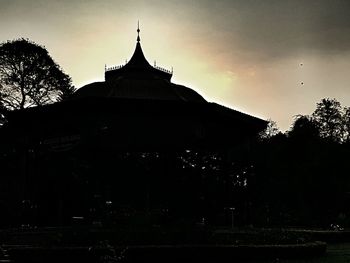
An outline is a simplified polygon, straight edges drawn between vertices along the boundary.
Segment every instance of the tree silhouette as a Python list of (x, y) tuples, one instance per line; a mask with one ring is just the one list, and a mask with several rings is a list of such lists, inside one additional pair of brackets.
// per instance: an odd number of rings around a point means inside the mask
[(344, 107), (343, 118), (343, 140), (345, 143), (349, 143), (350, 141), (350, 107)]
[(316, 109), (312, 115), (313, 118), (319, 129), (321, 137), (329, 139), (336, 142), (340, 142), (342, 139), (342, 134), (343, 130), (342, 125), (343, 121), (342, 120), (342, 108), (340, 103), (335, 99), (326, 98), (321, 100), (317, 105)]
[(315, 122), (310, 116), (306, 115), (296, 115), (295, 118), (294, 122), (288, 134), (289, 137), (295, 137), (299, 139), (306, 139), (315, 138), (319, 137), (319, 133), (318, 126)]
[(263, 140), (269, 139), (275, 136), (280, 133), (280, 131), (276, 123), (276, 122), (271, 119), (269, 119), (268, 122), (266, 129), (259, 133), (259, 138)]
[(1, 114), (6, 116), (6, 111), (48, 104), (65, 99), (71, 95), (76, 90), (72, 85), (71, 78), (66, 74), (62, 70), (52, 59), (45, 47), (39, 45), (24, 38), (0, 43), (0, 106)]

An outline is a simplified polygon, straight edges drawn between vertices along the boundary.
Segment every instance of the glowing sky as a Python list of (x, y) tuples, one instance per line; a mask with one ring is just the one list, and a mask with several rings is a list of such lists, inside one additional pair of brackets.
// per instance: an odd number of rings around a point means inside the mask
[(346, 0), (215, 0), (187, 0), (167, 1), (159, 0), (139, 1), (107, 0), (103, 1), (81, 0), (0, 0), (0, 41), (23, 37), (28, 38), (46, 47), (56, 62), (71, 76), (76, 87), (104, 78), (104, 65), (110, 66), (122, 64), (132, 56), (136, 42), (136, 22), (140, 19), (141, 31), (141, 44), (146, 57), (151, 64), (156, 60), (158, 65), (169, 69), (174, 68), (173, 82), (185, 85), (194, 89), (207, 99), (265, 119), (272, 118), (283, 131), (289, 128), (295, 114), (310, 114), (315, 108), (316, 103), (325, 97), (336, 98), (345, 106), (350, 106), (350, 1)]

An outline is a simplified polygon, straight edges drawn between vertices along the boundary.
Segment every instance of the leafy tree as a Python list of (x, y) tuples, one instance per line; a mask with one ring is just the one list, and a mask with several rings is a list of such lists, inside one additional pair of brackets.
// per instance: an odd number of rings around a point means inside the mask
[(296, 115), (295, 118), (294, 122), (288, 134), (289, 137), (302, 138), (306, 139), (311, 138), (315, 138), (319, 137), (319, 131), (317, 125), (313, 119), (310, 116), (306, 115)]
[(6, 114), (6, 111), (17, 109), (23, 109), (28, 107), (49, 104), (69, 97), (75, 90), (72, 84), (71, 78), (66, 74), (62, 70), (52, 59), (45, 47), (39, 45), (24, 38), (0, 43), (0, 106), (1, 114)]
[(349, 143), (350, 141), (350, 107), (346, 107), (344, 108), (343, 119), (342, 117), (343, 123), (343, 140), (344, 142)]
[(342, 134), (343, 130), (342, 109), (341, 104), (335, 99), (331, 99), (327, 98), (320, 101), (317, 105), (316, 109), (312, 115), (312, 117), (319, 129), (321, 137), (329, 139), (332, 141), (339, 142), (342, 140)]
[(274, 121), (270, 119), (269, 118), (268, 123), (266, 129), (259, 133), (259, 138), (263, 140), (268, 139), (269, 139), (280, 133), (279, 129), (275, 121)]
[[(292, 126), (288, 132), (287, 137), (283, 138), (280, 133), (257, 144), (256, 155), (256, 174), (253, 191), (249, 192), (253, 195), (254, 212), (256, 219), (263, 224), (268, 223), (261, 220), (268, 217), (270, 224), (285, 224), (319, 226), (328, 226), (332, 223), (337, 222), (340, 214), (349, 217), (350, 211), (348, 205), (350, 181), (346, 172), (349, 167), (348, 157), (350, 153), (350, 108), (342, 107), (340, 103), (334, 99), (322, 99), (311, 116), (305, 115), (297, 115)], [(343, 218), (343, 224), (349, 225), (350, 219), (347, 223)]]

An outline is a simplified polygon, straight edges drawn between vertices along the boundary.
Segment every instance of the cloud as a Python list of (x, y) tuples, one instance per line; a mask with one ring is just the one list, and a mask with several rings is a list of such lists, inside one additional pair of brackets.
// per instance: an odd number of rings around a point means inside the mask
[(1, 0), (0, 15), (7, 20), (15, 22), (19, 19), (29, 21), (41, 21), (54, 20), (59, 24), (76, 23), (76, 20), (83, 21), (88, 17), (97, 17), (101, 20), (110, 17), (130, 16), (134, 19), (137, 13), (141, 19), (146, 14), (156, 21), (162, 20), (170, 28), (181, 27), (185, 34), (190, 34), (205, 47), (211, 44), (218, 52), (234, 54), (234, 50), (228, 50), (230, 46), (249, 54), (257, 59), (276, 58), (287, 56), (293, 56), (297, 53), (316, 52), (335, 54), (350, 50), (350, 21), (349, 17), (350, 1), (346, 0), (237, 0), (219, 0), (215, 1), (207, 0), (176, 0), (164, 1), (160, 0), (140, 1), (107, 0), (103, 1), (81, 0), (44, 0), (29, 1), (23, 0)]
[(200, 19), (202, 29), (199, 33), (205, 34), (206, 43), (210, 43), (209, 39), (213, 37), (219, 37), (223, 47), (214, 47), (224, 49), (230, 45), (257, 58), (277, 58), (310, 52), (318, 52), (326, 54), (335, 54), (350, 51), (350, 21), (349, 17), (350, 1), (338, 0), (310, 0), (306, 1), (290, 0), (279, 1), (273, 0), (252, 0), (226, 1), (197, 1), (195, 6), (190, 7), (194, 18)]

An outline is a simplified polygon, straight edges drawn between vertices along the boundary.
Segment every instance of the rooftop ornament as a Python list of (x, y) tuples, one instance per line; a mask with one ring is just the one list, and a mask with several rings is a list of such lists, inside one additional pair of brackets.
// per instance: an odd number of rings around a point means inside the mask
[[(126, 61), (124, 65), (120, 65), (108, 67), (105, 64), (105, 72), (107, 72), (121, 69), (128, 65), (128, 61)], [(156, 67), (156, 63), (154, 63), (154, 66), (149, 65), (155, 69), (168, 74), (172, 75), (173, 73), (173, 68), (170, 70), (168, 70), (164, 68), (157, 66)], [(141, 50), (140, 43), (140, 31), (139, 22), (138, 20), (137, 29), (137, 47), (138, 45), (140, 50)], [(149, 63), (147, 62), (146, 62), (147, 64)], [(143, 57), (143, 54), (142, 55)]]

